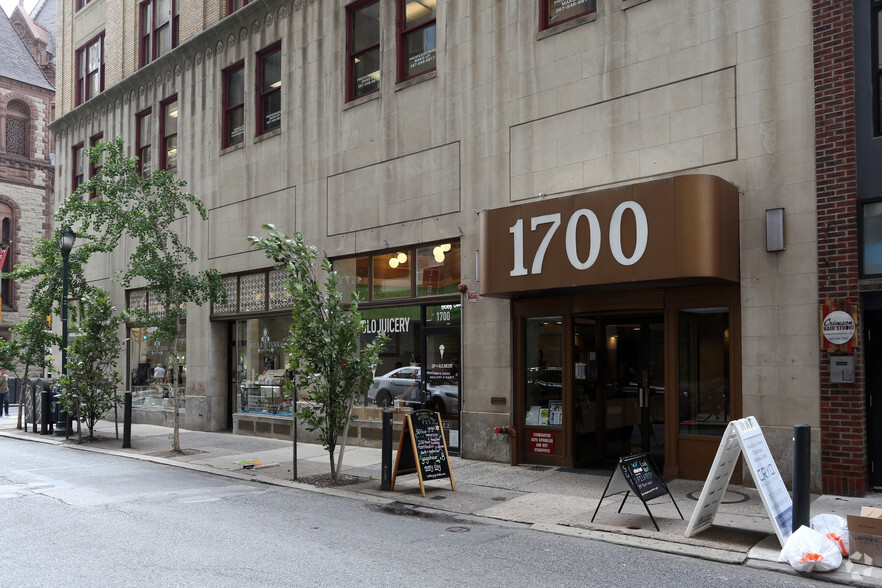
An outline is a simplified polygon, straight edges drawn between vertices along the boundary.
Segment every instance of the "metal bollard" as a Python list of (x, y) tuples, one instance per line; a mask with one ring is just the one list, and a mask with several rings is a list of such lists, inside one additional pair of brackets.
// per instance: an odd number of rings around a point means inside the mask
[(31, 395), (31, 406), (32, 428), (32, 432), (37, 433), (37, 422), (36, 399), (36, 385), (32, 382), (29, 383)]
[(793, 472), (792, 477), (793, 499), (793, 508), (792, 529), (793, 533), (801, 526), (810, 526), (810, 454), (811, 442), (810, 433), (811, 427), (807, 424), (802, 423), (794, 425), (793, 442)]
[(392, 477), (393, 412), (392, 410), (384, 410), (382, 414), (382, 438), (381, 461), (381, 490), (390, 490)]
[(131, 448), (131, 436), (132, 414), (132, 403), (133, 399), (131, 391), (126, 391), (124, 395), (124, 414), (123, 441), (122, 448)]
[(50, 428), (50, 398), (51, 394), (50, 390), (44, 388), (41, 391), (41, 435), (47, 435), (51, 433)]

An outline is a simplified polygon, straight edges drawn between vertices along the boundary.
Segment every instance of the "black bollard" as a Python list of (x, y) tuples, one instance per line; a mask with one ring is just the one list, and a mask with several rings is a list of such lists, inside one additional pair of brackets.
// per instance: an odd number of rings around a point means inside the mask
[(391, 486), (392, 472), (393, 414), (393, 410), (384, 410), (382, 414), (382, 429), (381, 470), (381, 490), (390, 490)]
[(36, 392), (36, 385), (33, 381), (29, 383), (31, 395), (31, 406), (32, 428), (32, 432), (35, 433), (37, 432)]
[(124, 395), (124, 416), (123, 441), (122, 448), (131, 448), (132, 401), (132, 391), (126, 391)]
[(46, 435), (50, 434), (50, 403), (51, 391), (41, 386), (41, 430), (40, 435)]
[(810, 435), (811, 426), (807, 424), (802, 423), (794, 425), (793, 442), (793, 468), (792, 477), (793, 499), (793, 508), (792, 531), (794, 532), (801, 526), (810, 526), (810, 451), (811, 444)]

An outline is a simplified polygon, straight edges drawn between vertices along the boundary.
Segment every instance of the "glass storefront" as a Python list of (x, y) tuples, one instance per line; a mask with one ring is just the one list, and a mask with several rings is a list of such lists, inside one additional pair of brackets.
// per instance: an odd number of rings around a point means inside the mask
[[(171, 400), (173, 380), (172, 367), (172, 340), (154, 340), (151, 335), (155, 329), (147, 327), (129, 327), (129, 389), (133, 394), (133, 407), (174, 407)], [(177, 346), (179, 398), (179, 408), (185, 408), (184, 395), (186, 388), (186, 326), (185, 326)]]
[(235, 412), (244, 413), (257, 413), (292, 416), (292, 388), (283, 387), (283, 380), (291, 378), (288, 368), (289, 355), (285, 348), (291, 322), (290, 317), (275, 317), (238, 320), (233, 325), (233, 347), (235, 398)]
[(679, 402), (679, 418), (680, 434), (722, 436), (731, 417), (729, 388), (730, 358), (729, 313), (727, 308), (684, 309), (678, 312)]

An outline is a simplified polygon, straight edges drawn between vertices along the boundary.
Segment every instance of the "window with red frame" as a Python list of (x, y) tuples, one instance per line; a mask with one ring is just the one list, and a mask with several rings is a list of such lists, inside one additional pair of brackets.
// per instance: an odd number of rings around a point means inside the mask
[(380, 71), (380, 37), (379, 0), (362, 0), (347, 7), (347, 62), (346, 66), (347, 84), (347, 100), (351, 100), (379, 91)]
[(98, 94), (104, 90), (104, 64), (103, 60), (104, 48), (104, 32), (76, 51), (76, 92), (75, 101), (76, 105), (81, 104)]
[(143, 66), (165, 54), (178, 45), (179, 35), (179, 0), (145, 0), (140, 7), (140, 18), (141, 24), (140, 35), (141, 39), (140, 50), (140, 66)]
[(151, 135), (152, 113), (152, 109), (149, 108), (136, 114), (136, 155), (138, 158), (138, 168), (143, 177), (149, 175), (152, 164)]
[[(98, 173), (102, 167), (103, 163), (103, 160), (96, 161), (90, 155), (89, 159), (89, 177), (94, 178)], [(90, 148), (98, 145), (103, 139), (103, 132), (95, 135), (90, 138), (89, 143)], [(94, 199), (98, 196), (97, 191), (93, 190), (90, 194), (90, 198)]]
[(91, 0), (76, 0), (76, 3), (75, 10), (79, 10), (86, 6)]
[(403, 81), (435, 69), (436, 57), (436, 0), (397, 0), (397, 40), (398, 62), (398, 80)]
[(223, 102), (222, 147), (228, 147), (244, 141), (245, 129), (245, 111), (244, 107), (245, 91), (245, 79), (244, 60), (228, 68), (223, 71)]
[(161, 141), (160, 168), (166, 170), (173, 170), (177, 168), (178, 150), (178, 139), (177, 135), (179, 110), (177, 97), (176, 95), (167, 99), (161, 103), (160, 135)]
[(258, 85), (257, 108), (257, 135), (279, 128), (281, 123), (281, 42), (261, 51), (257, 56), (257, 75)]
[(592, 13), (596, 12), (596, 0), (540, 0), (540, 29), (544, 30)]
[(85, 179), (85, 163), (84, 144), (80, 143), (72, 147), (72, 157), (71, 159), (73, 172), (72, 173), (72, 186), (71, 193), (75, 192), (79, 185), (83, 183)]
[(231, 14), (236, 11), (248, 4), (252, 0), (227, 0), (227, 15)]

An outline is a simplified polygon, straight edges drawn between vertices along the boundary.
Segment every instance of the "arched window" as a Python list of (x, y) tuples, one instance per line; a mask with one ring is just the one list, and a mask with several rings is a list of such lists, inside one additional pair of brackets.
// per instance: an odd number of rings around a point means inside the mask
[[(11, 272), (13, 266), (14, 238), (14, 216), (11, 207), (7, 204), (0, 202), (0, 255), (3, 259), (2, 268), (3, 273)], [(13, 279), (3, 278), (0, 282), (0, 297), (2, 297), (2, 307), (8, 309), (15, 307), (13, 284)]]
[(19, 100), (12, 100), (7, 106), (8, 114), (6, 118), (6, 153), (19, 155), (28, 157), (28, 124), (30, 117), (30, 110), (26, 104)]

